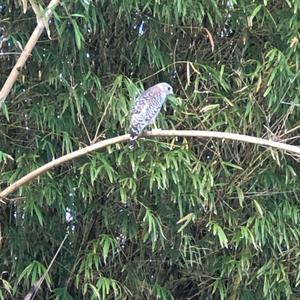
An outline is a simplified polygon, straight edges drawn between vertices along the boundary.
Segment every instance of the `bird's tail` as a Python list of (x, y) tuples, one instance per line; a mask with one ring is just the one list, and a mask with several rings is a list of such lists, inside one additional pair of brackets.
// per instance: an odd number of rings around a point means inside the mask
[(134, 140), (130, 140), (129, 142), (129, 146), (128, 146), (130, 150), (133, 150), (134, 149), (136, 145), (136, 141)]
[(136, 142), (137, 139), (139, 135), (139, 131), (138, 128), (134, 127), (131, 127), (130, 132), (130, 138), (129, 145), (129, 149), (132, 150), (135, 148)]

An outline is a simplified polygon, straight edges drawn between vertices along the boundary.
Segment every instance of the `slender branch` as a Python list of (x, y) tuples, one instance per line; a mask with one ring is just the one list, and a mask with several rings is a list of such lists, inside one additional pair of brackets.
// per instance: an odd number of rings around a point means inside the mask
[[(40, 36), (45, 28), (44, 23), (40, 22), (39, 22), (30, 37), (25, 47), (8, 77), (0, 92), (0, 104), (5, 101), (13, 86), (19, 74), (20, 73), (37, 42)], [(58, 4), (60, 0), (52, 0), (49, 4), (46, 10), (45, 17), (45, 21), (49, 22), (48, 21), (54, 9)]]
[[(262, 146), (267, 146), (283, 150), (300, 155), (300, 147), (265, 139), (250, 136), (224, 132), (207, 131), (185, 130), (163, 130), (158, 129), (150, 131), (144, 133), (142, 137), (187, 137), (210, 138), (215, 138), (239, 141), (249, 143), (256, 144)], [(9, 186), (0, 193), (0, 200), (6, 198), (10, 194), (19, 188), (37, 177), (62, 164), (68, 161), (73, 160), (79, 157), (100, 149), (105, 148), (111, 145), (128, 141), (129, 139), (129, 134), (124, 135), (101, 141), (97, 143), (78, 150), (51, 161), (26, 175)]]
[(48, 274), (58, 255), (61, 250), (64, 243), (68, 236), (68, 234), (66, 234), (58, 249), (55, 254), (50, 263), (48, 267), (44, 273), (32, 286), (30, 290), (26, 295), (24, 298), (24, 300), (33, 300), (35, 297), (43, 282)]

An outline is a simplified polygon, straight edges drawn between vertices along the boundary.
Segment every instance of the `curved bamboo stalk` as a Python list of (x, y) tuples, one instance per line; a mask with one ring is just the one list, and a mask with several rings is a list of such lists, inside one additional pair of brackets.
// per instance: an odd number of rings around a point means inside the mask
[[(0, 92), (0, 104), (4, 102), (9, 94), (17, 78), (20, 73), (37, 42), (45, 27), (44, 23), (39, 22), (32, 33), (28, 41), (16, 63), (5, 82)], [(52, 0), (49, 4), (46, 10), (45, 15), (45, 22), (48, 22), (53, 10), (58, 4), (60, 0)]]
[[(185, 130), (163, 130), (158, 129), (150, 131), (144, 133), (142, 137), (187, 137), (210, 138), (215, 138), (231, 140), (255, 144), (257, 145), (271, 147), (283, 150), (300, 155), (300, 147), (261, 138), (232, 133), (223, 132), (207, 131)], [(22, 186), (52, 169), (68, 161), (73, 160), (79, 157), (100, 149), (105, 148), (111, 145), (128, 141), (130, 136), (128, 134), (119, 136), (105, 140), (99, 142), (75, 151), (58, 158), (50, 162), (49, 162), (21, 178), (9, 186), (0, 193), (0, 200), (5, 198), (10, 194)]]

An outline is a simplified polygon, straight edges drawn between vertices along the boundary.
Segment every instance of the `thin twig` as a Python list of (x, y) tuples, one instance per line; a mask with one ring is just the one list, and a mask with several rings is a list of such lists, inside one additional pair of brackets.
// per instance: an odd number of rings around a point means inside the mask
[(13, 55), (19, 55), (22, 53), (20, 52), (3, 52), (5, 53), (0, 53), (0, 56)]
[(34, 283), (31, 289), (26, 295), (24, 298), (24, 300), (33, 300), (37, 293), (39, 289), (49, 272), (64, 243), (68, 236), (68, 234), (67, 233), (55, 254), (50, 263), (44, 274), (43, 274), (39, 280)]
[[(283, 150), (300, 155), (300, 147), (270, 140), (245, 135), (223, 132), (207, 131), (185, 130), (162, 130), (159, 129), (146, 132), (141, 136), (146, 137), (187, 137), (210, 138), (215, 138), (239, 141), (258, 145), (271, 147)], [(130, 136), (127, 134), (125, 135), (119, 136), (109, 139), (104, 140), (68, 154), (49, 162), (26, 175), (9, 186), (0, 193), (0, 199), (6, 199), (8, 195), (15, 191), (22, 186), (43, 174), (62, 164), (97, 150), (107, 147), (111, 145), (128, 141)]]
[(100, 136), (98, 135), (99, 133), (100, 127), (103, 121), (106, 116), (107, 111), (109, 107), (110, 105), (111, 107), (111, 102), (112, 98), (111, 98), (105, 107), (104, 111), (100, 120), (97, 127), (96, 132), (92, 141), (93, 144), (98, 140)]

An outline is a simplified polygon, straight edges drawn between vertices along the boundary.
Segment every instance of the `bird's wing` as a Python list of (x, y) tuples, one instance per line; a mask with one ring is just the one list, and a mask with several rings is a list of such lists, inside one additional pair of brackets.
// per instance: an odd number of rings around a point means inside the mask
[(136, 100), (133, 106), (131, 114), (133, 115), (136, 114), (147, 114), (148, 110), (152, 108), (150, 107), (153, 106), (154, 102), (154, 101), (158, 96), (160, 92), (159, 88), (155, 87), (153, 87), (141, 93)]
[(131, 111), (131, 120), (133, 121), (137, 118), (139, 118), (146, 115), (150, 105), (151, 104), (149, 100), (149, 91), (147, 94), (145, 90), (144, 92), (141, 93), (135, 101)]

